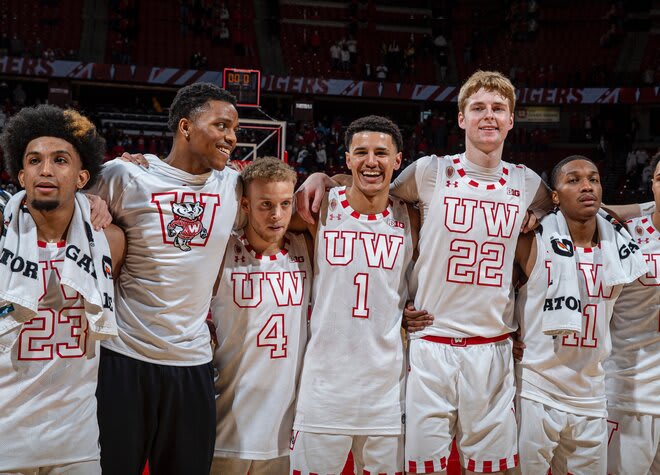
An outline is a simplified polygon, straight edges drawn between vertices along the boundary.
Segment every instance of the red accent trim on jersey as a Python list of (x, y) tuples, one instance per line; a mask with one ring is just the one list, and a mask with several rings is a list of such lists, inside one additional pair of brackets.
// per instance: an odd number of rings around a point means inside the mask
[(476, 461), (472, 459), (469, 459), (468, 461), (467, 470), (474, 471), (475, 471), (476, 465)]
[(302, 475), (300, 470), (293, 470), (293, 475)]
[[(38, 240), (37, 243), (39, 248), (46, 248), (49, 243), (45, 242), (47, 241)], [(57, 248), (64, 248), (66, 244), (66, 241), (64, 240), (63, 240), (56, 242)]]
[(424, 473), (430, 473), (434, 472), (434, 464), (432, 460), (430, 461), (425, 461), (424, 464)]
[(412, 461), (409, 461), (408, 464), (408, 472), (415, 473), (417, 473), (417, 466), (416, 462)]
[(288, 252), (287, 246), (291, 243), (285, 236), (284, 238), (284, 247), (278, 252), (274, 254), (269, 256), (265, 256), (261, 254), (256, 252), (252, 246), (249, 243), (245, 235), (241, 235), (240, 239), (243, 244), (245, 248), (255, 259), (262, 260), (274, 261), (283, 256), (287, 256)]
[(585, 253), (593, 253), (595, 248), (599, 249), (601, 248), (600, 243), (594, 248), (595, 247), (587, 248), (581, 248), (576, 246), (576, 249), (580, 250)]
[(508, 463), (506, 458), (502, 458), (504, 459), (500, 459), (499, 464), (499, 471), (505, 471), (508, 467)]
[[(660, 233), (654, 226), (651, 220), (647, 217), (646, 217), (641, 220), (641, 222), (645, 227), (646, 225), (645, 229), (651, 236), (660, 240)], [(629, 222), (633, 220), (628, 221)]]
[(446, 344), (457, 347), (462, 347), (485, 344), (502, 341), (509, 338), (509, 333), (490, 338), (477, 336), (473, 337), (457, 338), (428, 335), (422, 337), (422, 339), (436, 343)]
[[(505, 186), (507, 182), (507, 178), (509, 175), (509, 171), (507, 167), (503, 165), (502, 172), (503, 176), (495, 183), (481, 183), (473, 179), (469, 179), (467, 183), (471, 186), (477, 188), (482, 188), (488, 190), (494, 190)], [(461, 163), (459, 157), (452, 160), (455, 166), (456, 171), (458, 175), (462, 178), (466, 177), (466, 173)]]
[[(392, 213), (389, 209), (392, 205), (392, 201), (388, 199), (388, 207), (382, 213), (370, 214), (362, 214), (352, 208), (348, 202), (345, 198), (339, 202), (341, 205), (348, 214), (354, 218), (361, 220), (370, 221), (374, 221), (388, 216)], [(341, 189), (337, 191), (338, 195), (343, 197), (346, 193), (345, 186)]]
[(484, 461), (483, 464), (483, 470), (482, 468), (483, 473), (491, 473), (493, 472), (492, 461)]

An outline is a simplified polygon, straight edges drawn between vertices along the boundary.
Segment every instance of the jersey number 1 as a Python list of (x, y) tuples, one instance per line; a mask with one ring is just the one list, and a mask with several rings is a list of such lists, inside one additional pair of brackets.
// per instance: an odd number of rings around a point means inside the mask
[(367, 298), (369, 275), (366, 273), (357, 273), (354, 278), (354, 284), (357, 288), (356, 303), (352, 310), (352, 316), (355, 318), (369, 318), (369, 309), (367, 306)]

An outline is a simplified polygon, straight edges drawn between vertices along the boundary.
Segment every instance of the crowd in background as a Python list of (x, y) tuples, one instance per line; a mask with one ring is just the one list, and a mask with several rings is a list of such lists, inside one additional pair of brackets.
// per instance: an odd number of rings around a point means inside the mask
[[(660, 150), (639, 147), (636, 143), (637, 120), (633, 117), (627, 130), (619, 129), (608, 117), (604, 118), (590, 110), (581, 113), (573, 112), (570, 118), (570, 142), (592, 147), (582, 152), (599, 163), (606, 174), (606, 202), (644, 201), (648, 197), (650, 164)], [(288, 122), (286, 149), (289, 163), (295, 168), (301, 181), (314, 171), (325, 171), (331, 174), (346, 172), (344, 137), (345, 128), (351, 119), (347, 117), (326, 115), (312, 122), (295, 121), (285, 109), (272, 112), (276, 119)], [(464, 149), (464, 133), (458, 126), (455, 114), (441, 109), (432, 109), (423, 119), (413, 124), (400, 124), (404, 139), (403, 168), (419, 157), (431, 154), (441, 155), (458, 153)], [(95, 105), (73, 103), (68, 106), (78, 109), (85, 108), (84, 112), (97, 120), (97, 124), (106, 140), (107, 160), (127, 152), (153, 154), (164, 158), (171, 146), (171, 133), (164, 129), (156, 132), (139, 130), (129, 133), (119, 124), (99, 120)], [(517, 126), (512, 130), (506, 144), (504, 157), (511, 162), (527, 164), (545, 178), (554, 163), (548, 163), (548, 152), (558, 140), (558, 128)], [(22, 107), (46, 102), (44, 97), (30, 97), (21, 83), (11, 84), (0, 82), (0, 131), (8, 118)], [(133, 112), (162, 116), (164, 123), (167, 113), (154, 95), (149, 103), (134, 102)], [(263, 140), (254, 130), (245, 128), (239, 134), (239, 142), (253, 144)], [(238, 146), (233, 154), (233, 160), (251, 159), (251, 149)], [(17, 189), (3, 170), (0, 176), (0, 186), (12, 192)], [(278, 153), (274, 150), (261, 149), (258, 153)]]

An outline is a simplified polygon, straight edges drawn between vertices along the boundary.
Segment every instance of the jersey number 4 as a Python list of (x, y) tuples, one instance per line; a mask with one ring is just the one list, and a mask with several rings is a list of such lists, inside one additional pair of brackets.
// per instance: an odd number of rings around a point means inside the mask
[(283, 314), (273, 314), (264, 325), (259, 332), (257, 336), (257, 347), (271, 347), (270, 355), (271, 359), (286, 358), (287, 354), (287, 342), (288, 338), (285, 333), (284, 316)]

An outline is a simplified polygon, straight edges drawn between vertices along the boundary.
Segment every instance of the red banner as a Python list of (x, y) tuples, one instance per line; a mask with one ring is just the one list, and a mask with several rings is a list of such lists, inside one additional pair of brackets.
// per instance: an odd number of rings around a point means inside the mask
[[(81, 80), (145, 84), (179, 87), (196, 82), (212, 82), (222, 85), (222, 73), (218, 71), (207, 71), (191, 69), (93, 63), (70, 61), (0, 57), (0, 74), (20, 76), (69, 78)], [(369, 98), (378, 98), (427, 102), (456, 102), (458, 87), (419, 84), (312, 78), (285, 76), (261, 75), (261, 92), (313, 95), (324, 95)], [(517, 103), (529, 105), (595, 104), (660, 104), (660, 87), (640, 88), (525, 88), (517, 90)]]

